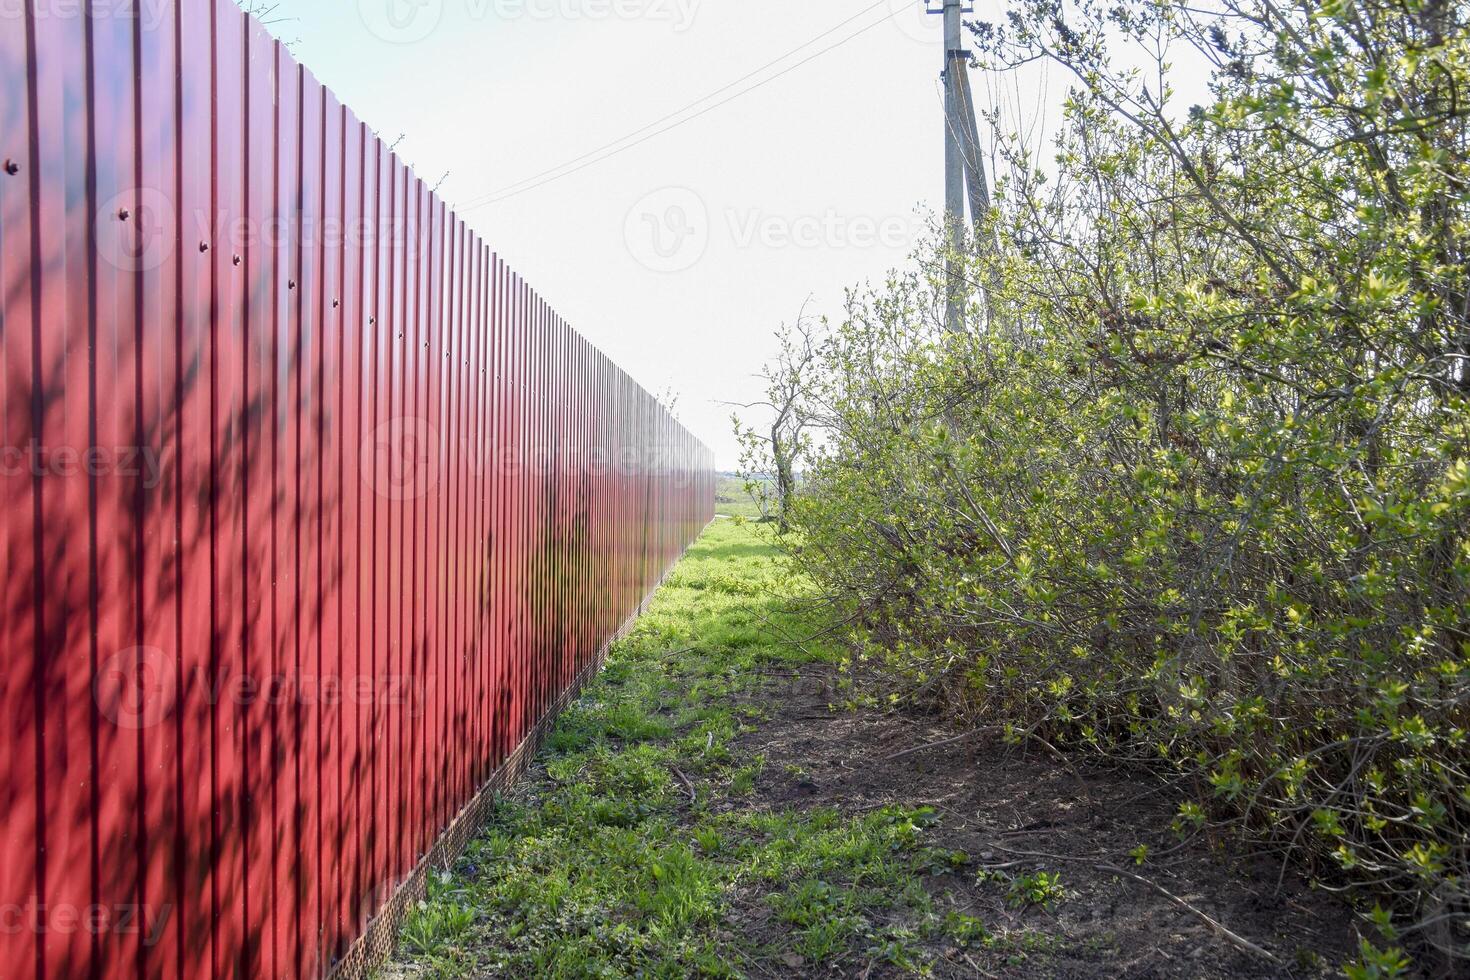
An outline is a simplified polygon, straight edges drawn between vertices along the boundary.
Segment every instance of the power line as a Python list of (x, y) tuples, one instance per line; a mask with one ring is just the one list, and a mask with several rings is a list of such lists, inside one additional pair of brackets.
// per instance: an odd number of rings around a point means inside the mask
[(500, 199), (509, 192), (520, 193), (517, 189), (612, 148), (684, 113), (776, 65), (880, 6), (888, 0), (878, 0), (876, 2), (782, 55), (723, 86), (629, 133), (563, 163), (467, 202), (467, 207), (474, 207)]
[[(878, 1), (772, 61), (668, 114), (598, 148), (537, 174), (475, 199), (456, 209), (461, 214), (502, 201), (571, 175), (674, 129), (786, 75), (820, 56), (838, 48), (892, 19), (900, 11), (895, 11), (776, 73), (688, 116), (652, 132), (647, 132), (756, 76), (834, 33), (858, 18), (885, 4), (888, 0)], [(648, 134), (630, 143), (626, 142), (643, 133)]]
[(556, 173), (543, 179), (519, 189), (481, 199), (465, 207), (457, 209), (461, 213), (502, 201), (571, 175), (622, 153), (698, 118), (778, 79), (824, 54), (836, 49), (890, 20), (893, 15), (889, 15), (767, 78), (697, 112), (648, 134), (637, 140), (602, 154), (564, 172)]

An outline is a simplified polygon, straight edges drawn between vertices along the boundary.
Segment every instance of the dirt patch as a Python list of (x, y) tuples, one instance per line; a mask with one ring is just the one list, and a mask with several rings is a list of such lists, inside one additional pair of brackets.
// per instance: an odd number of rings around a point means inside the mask
[[(968, 948), (940, 945), (932, 962), (935, 975), (1030, 977), (1297, 977), (1334, 973), (1357, 949), (1354, 915), (1341, 901), (1310, 886), (1274, 861), (1243, 856), (1234, 842), (1199, 840), (1182, 845), (1170, 829), (1175, 807), (1153, 778), (1080, 767), (1035, 749), (1024, 750), (981, 735), (966, 737), (926, 719), (874, 710), (834, 713), (828, 709), (833, 670), (816, 665), (744, 701), (767, 714), (733, 743), (738, 752), (766, 759), (751, 794), (730, 804), (744, 809), (832, 807), (851, 814), (894, 804), (933, 807), (937, 821), (927, 830), (930, 845), (957, 852), (956, 864), (923, 879), (939, 907), (980, 919), (1001, 942)], [(1020, 904), (1007, 882), (1039, 873), (1058, 874), (1063, 897), (1046, 907)], [(767, 944), (779, 944), (780, 923), (769, 922), (759, 902), (745, 925)], [(890, 963), (875, 961), (855, 970), (846, 964), (829, 972), (865, 976), (904, 975)], [(1221, 927), (1270, 954), (1275, 962), (1226, 938)], [(1144, 844), (1150, 854), (1140, 866), (1130, 854)], [(814, 972), (792, 964), (793, 976)], [(1214, 920), (1214, 927), (1179, 901)]]

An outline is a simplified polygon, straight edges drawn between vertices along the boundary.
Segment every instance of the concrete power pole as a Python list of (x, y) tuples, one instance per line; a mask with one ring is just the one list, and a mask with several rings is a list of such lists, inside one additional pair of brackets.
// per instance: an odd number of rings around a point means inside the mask
[(945, 105), (945, 144), (946, 218), (951, 242), (956, 244), (962, 241), (964, 210), (963, 158), (958, 128), (954, 125), (958, 115), (957, 91), (952, 79), (953, 56), (962, 47), (962, 0), (943, 0), (942, 12), (944, 28), (944, 68), (941, 76), (944, 81)]
[(972, 224), (981, 222), (989, 208), (989, 193), (978, 141), (978, 130), (968, 74), (968, 55), (962, 43), (962, 14), (972, 12), (973, 6), (965, 7), (965, 0), (941, 0), (941, 9), (930, 9), (926, 0), (926, 9), (935, 14), (942, 14), (944, 22), (944, 69), (942, 74), (945, 96), (945, 213), (946, 239), (952, 254), (946, 264), (946, 327), (953, 332), (963, 331), (963, 311), (968, 292), (958, 260), (966, 244), (965, 201), (968, 196)]

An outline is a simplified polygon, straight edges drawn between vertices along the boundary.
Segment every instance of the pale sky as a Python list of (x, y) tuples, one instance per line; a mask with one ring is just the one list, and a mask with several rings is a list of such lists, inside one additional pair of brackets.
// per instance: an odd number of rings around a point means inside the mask
[[(651, 391), (676, 393), (681, 421), (714, 450), (721, 469), (735, 468), (738, 454), (725, 403), (759, 398), (756, 373), (773, 348), (771, 333), (812, 297), (811, 312), (837, 314), (845, 289), (904, 263), (929, 209), (942, 203), (943, 123), (938, 86), (940, 17), (923, 15), (920, 0), (467, 0), (282, 0), (267, 20), (300, 60), (388, 142), (404, 133), (398, 152), (431, 184), (448, 171), (439, 193), (570, 322)], [(730, 100), (634, 147), (564, 177), (476, 207), (476, 201), (618, 140), (772, 62), (777, 63), (698, 107)]]

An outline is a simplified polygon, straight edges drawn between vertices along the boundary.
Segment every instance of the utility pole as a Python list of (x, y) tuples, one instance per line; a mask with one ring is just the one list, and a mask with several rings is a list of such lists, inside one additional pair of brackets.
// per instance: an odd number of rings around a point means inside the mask
[(946, 217), (951, 243), (957, 245), (961, 242), (964, 216), (963, 158), (958, 128), (954, 125), (958, 115), (957, 91), (952, 78), (952, 70), (955, 54), (962, 46), (962, 0), (943, 0), (942, 12), (944, 28), (944, 66), (941, 77), (944, 81), (945, 105), (945, 145)]
[(945, 125), (945, 237), (951, 253), (946, 262), (946, 327), (953, 332), (963, 332), (963, 311), (967, 295), (959, 260), (966, 243), (965, 203), (968, 196), (972, 224), (980, 224), (989, 208), (989, 194), (978, 142), (978, 130), (968, 75), (969, 56), (962, 43), (962, 14), (973, 12), (973, 5), (967, 7), (964, 0), (938, 0), (942, 5), (938, 10), (929, 6), (931, 0), (925, 0), (928, 13), (942, 14), (944, 27), (944, 68), (941, 76), (944, 82)]

